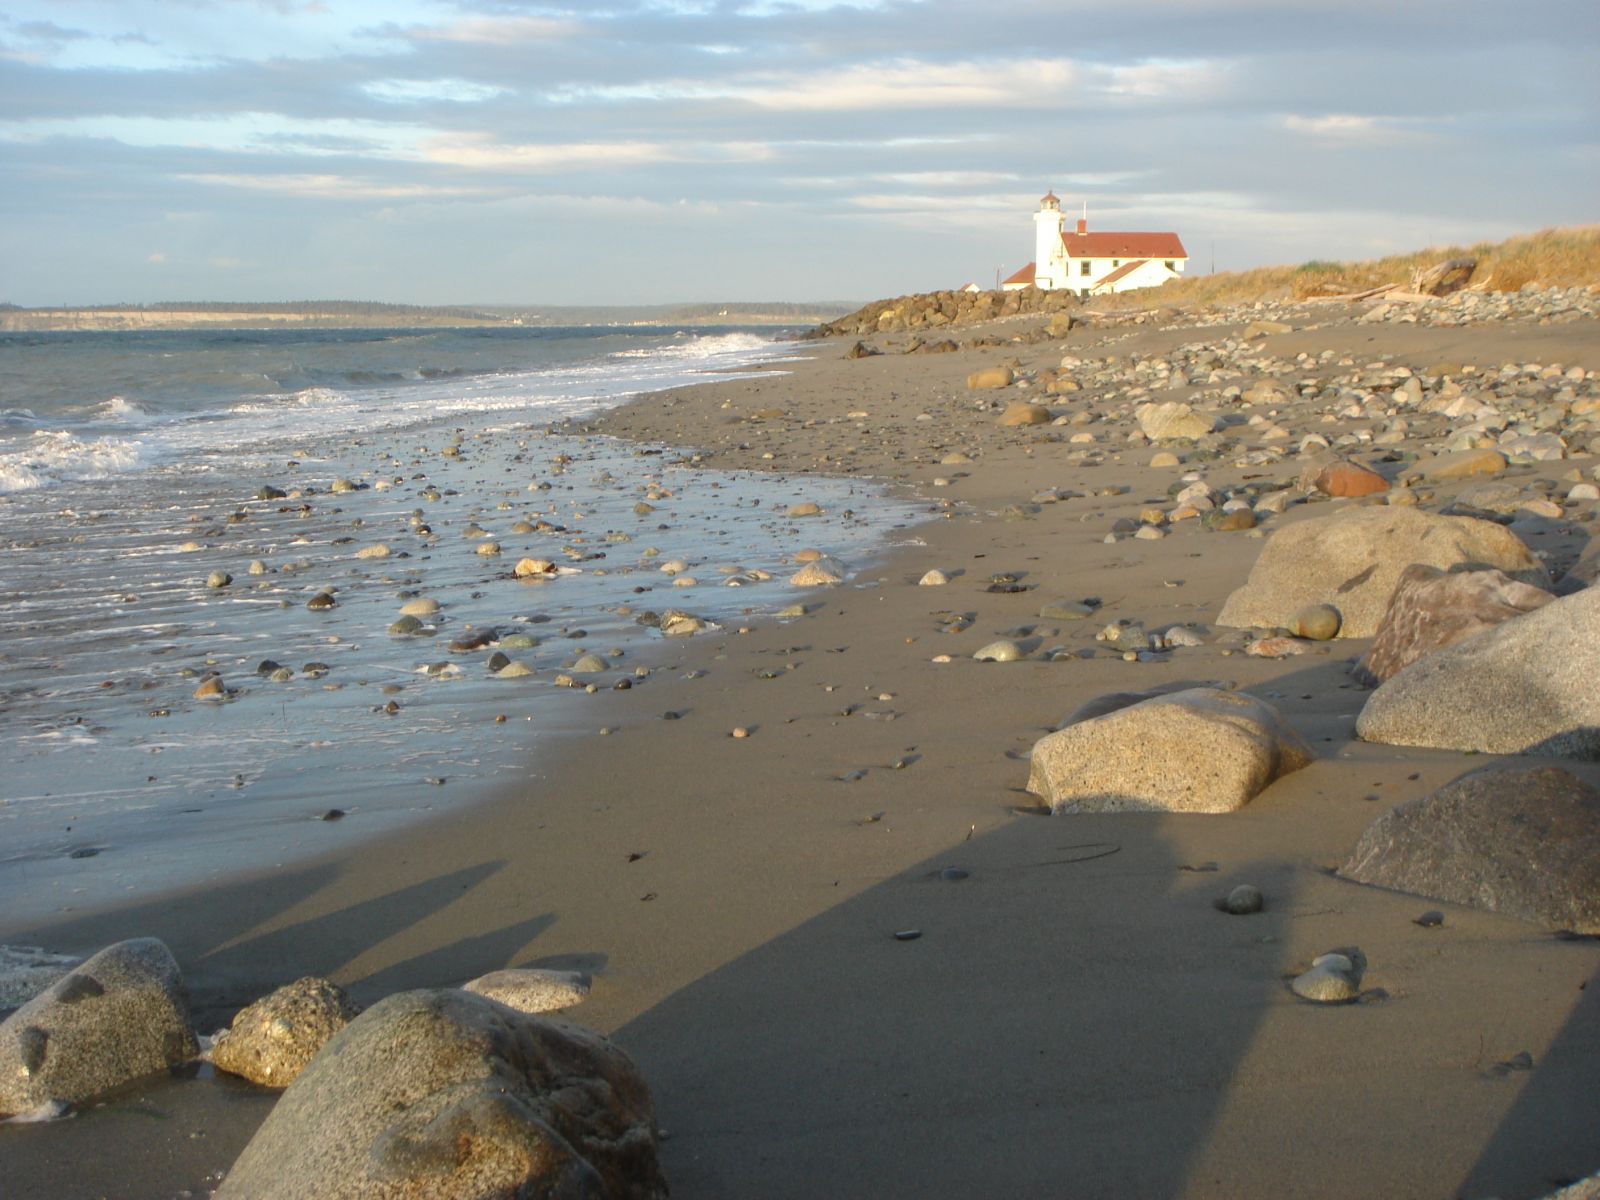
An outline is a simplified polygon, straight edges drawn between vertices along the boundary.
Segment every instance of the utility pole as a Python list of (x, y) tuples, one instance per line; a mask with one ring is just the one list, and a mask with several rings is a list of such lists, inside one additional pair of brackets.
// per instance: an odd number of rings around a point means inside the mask
[(1210, 274), (1215, 274), (1215, 240), (1214, 237), (1210, 239)]

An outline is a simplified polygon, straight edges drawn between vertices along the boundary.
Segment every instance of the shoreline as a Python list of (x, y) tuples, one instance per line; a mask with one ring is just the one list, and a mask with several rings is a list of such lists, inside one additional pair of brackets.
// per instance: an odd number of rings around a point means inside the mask
[[(1596, 944), (1554, 942), (1532, 925), (1452, 906), (1443, 931), (1411, 924), (1429, 902), (1326, 875), (1382, 805), (1426, 793), (1485, 760), (1353, 741), (1352, 719), (1364, 696), (1344, 673), (1365, 642), (1327, 642), (1295, 660), (1249, 659), (1224, 639), (1149, 662), (1103, 653), (1092, 632), (1119, 617), (1150, 627), (1213, 620), (1263, 542), (1186, 523), (1161, 540), (1104, 540), (1116, 521), (1158, 502), (1193, 467), (1216, 487), (1296, 465), (1149, 467), (1152, 448), (1069, 440), (1073, 427), (1000, 430), (988, 394), (965, 390), (966, 372), (1015, 357), (1033, 371), (1070, 356), (1153, 355), (1224, 336), (1216, 327), (1097, 330), (1014, 349), (845, 360), (840, 342), (816, 343), (788, 372), (653, 393), (581, 425), (586, 430), (685, 447), (706, 467), (873, 476), (921, 497), (930, 517), (847, 586), (796, 595), (812, 610), (800, 621), (760, 621), (651, 651), (648, 685), (590, 700), (612, 735), (574, 738), (498, 797), (350, 850), (196, 891), (0, 933), (0, 940), (84, 952), (124, 936), (162, 936), (183, 966), (205, 1030), (273, 987), (307, 973), (329, 975), (365, 1004), (401, 988), (451, 984), (504, 965), (563, 966), (594, 973), (594, 994), (568, 1017), (613, 1036), (640, 1064), (664, 1126), (663, 1169), (679, 1196), (860, 1194), (1344, 1195), (1353, 1169), (1385, 1196), (1540, 1196), (1555, 1178), (1600, 1168), (1600, 1120), (1586, 1090), (1600, 1055)], [(1025, 752), (1080, 702), (1106, 692), (1218, 678), (1270, 698), (1324, 756), (1237, 814), (1036, 817)], [(272, 1102), (269, 1094), (217, 1080), (169, 1084), (55, 1125), (0, 1131), (27, 1194), (170, 1195), (228, 1165)], [(1395, 330), (1335, 322), (1265, 339), (1279, 358), (1313, 348), (1479, 358), (1600, 366), (1593, 329)], [(1282, 973), (1334, 945), (1360, 943), (1390, 1000), (1332, 1012), (1299, 1006), (1282, 988)], [(997, 665), (970, 661), (984, 641), (1019, 630), (1090, 656)], [(1242, 925), (1217, 915), (1209, 901), (1240, 881), (1261, 886), (1270, 909)], [(162, 1164), (128, 1174), (126, 1154), (150, 1133), (141, 1103), (168, 1114)], [(1074, 625), (1037, 617), (1042, 601), (1096, 597), (1099, 611)], [(1489, 1080), (1485, 1069), (1526, 1049), (1538, 1065), (1532, 1075)], [(1587, 458), (1510, 474), (1516, 481), (1593, 465)], [(1017, 575), (1027, 592), (987, 592), (994, 572)], [(942, 589), (916, 585), (935, 566), (953, 577)], [(1027, 392), (1066, 413), (1084, 404)], [(1595, 766), (1561, 762), (1594, 782)]]

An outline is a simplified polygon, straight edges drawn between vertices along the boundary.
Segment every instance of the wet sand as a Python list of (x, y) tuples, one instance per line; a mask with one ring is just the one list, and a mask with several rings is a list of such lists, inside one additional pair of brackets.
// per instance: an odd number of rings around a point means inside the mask
[[(656, 1095), (665, 1174), (679, 1197), (949, 1195), (1530, 1197), (1600, 1168), (1600, 943), (1558, 940), (1535, 925), (1344, 882), (1330, 874), (1375, 815), (1484, 763), (1486, 758), (1354, 741), (1363, 693), (1345, 672), (1366, 643), (1341, 639), (1283, 661), (1250, 658), (1211, 622), (1264, 543), (1185, 522), (1161, 540), (1105, 540), (1115, 520), (1163, 503), (1184, 471), (1199, 468), (1212, 486), (1298, 474), (1297, 460), (1240, 468), (1229, 458), (1162, 469), (1098, 424), (1097, 443), (1069, 443), (1073, 427), (998, 428), (993, 394), (966, 391), (967, 372), (1014, 359), (1026, 374), (1070, 356), (1158, 355), (1227, 330), (1122, 327), (1012, 348), (846, 361), (836, 341), (787, 372), (649, 396), (591, 425), (604, 433), (698, 448), (707, 466), (868, 475), (898, 483), (927, 507), (928, 522), (843, 587), (795, 593), (808, 612), (654, 647), (646, 685), (572, 697), (608, 735), (574, 739), (492, 800), (328, 857), (122, 908), (17, 924), (0, 917), (0, 941), (85, 953), (122, 936), (163, 937), (186, 972), (202, 1030), (293, 977), (327, 974), (365, 1003), (406, 987), (452, 984), (509, 964), (578, 967), (595, 973), (593, 996), (570, 1017), (612, 1035), (637, 1061)], [(1023, 788), (1031, 744), (1092, 696), (1182, 681), (1227, 681), (1274, 702), (1322, 756), (1233, 815), (1039, 816)], [(152, 1197), (202, 1191), (233, 1159), (271, 1104), (271, 1095), (206, 1074), (135, 1091), (64, 1122), (0, 1131), (9, 1194)], [(1264, 339), (1278, 357), (1327, 349), (1406, 364), (1536, 362), (1600, 368), (1594, 323), (1433, 329), (1339, 323)], [(1296, 1001), (1283, 979), (1330, 947), (1360, 945), (1378, 1002), (1326, 1009)], [(1205, 645), (1130, 663), (1093, 636), (1115, 619), (1204, 625)], [(1094, 655), (987, 665), (969, 655), (1005, 633)], [(1219, 915), (1211, 901), (1242, 881), (1263, 889), (1267, 911), (1247, 919)], [(1101, 606), (1086, 622), (1041, 621), (1041, 602), (1095, 597)], [(1570, 555), (1594, 521), (1592, 505), (1550, 536), (1553, 554)], [(1582, 458), (1512, 470), (1512, 481), (1590, 470)], [(1129, 403), (1090, 394), (1049, 398), (1057, 413)], [(1333, 511), (1322, 503), (1297, 506), (1265, 528)], [(994, 573), (1016, 575), (1027, 592), (987, 591)], [(916, 586), (930, 567), (953, 577), (944, 588)], [(1447, 912), (1441, 929), (1412, 923), (1429, 907)], [(1532, 1071), (1495, 1070), (1527, 1051)]]

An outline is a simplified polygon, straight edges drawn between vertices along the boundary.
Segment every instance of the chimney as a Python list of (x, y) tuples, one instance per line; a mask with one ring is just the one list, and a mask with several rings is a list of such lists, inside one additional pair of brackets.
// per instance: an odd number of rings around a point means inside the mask
[(1080, 235), (1086, 234), (1087, 230), (1087, 223), (1086, 218), (1081, 217), (1077, 220), (1076, 227), (1076, 232)]

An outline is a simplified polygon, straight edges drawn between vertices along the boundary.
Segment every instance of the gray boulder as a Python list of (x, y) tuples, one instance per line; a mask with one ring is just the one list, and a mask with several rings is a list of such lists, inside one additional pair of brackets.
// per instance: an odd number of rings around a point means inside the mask
[(1366, 741), (1506, 754), (1522, 753), (1587, 759), (1600, 757), (1600, 648), (1600, 590), (1590, 589), (1553, 601), (1469, 639), (1426, 656), (1396, 673), (1371, 694), (1357, 719), (1357, 735)]
[(179, 969), (166, 945), (155, 938), (122, 941), (97, 953), (22, 1006), (0, 1026), (0, 1117), (25, 1112), (54, 1100), (79, 1103), (126, 1083), (188, 1061), (198, 1053), (198, 1044), (190, 1025), (186, 994)]
[(1438, 650), (1457, 643), (1552, 601), (1555, 597), (1546, 590), (1511, 579), (1498, 569), (1448, 573), (1424, 564), (1413, 564), (1404, 570), (1386, 609), (1374, 640), (1353, 673), (1368, 685), (1382, 682), (1406, 666)]
[(1300, 736), (1269, 705), (1248, 695), (1200, 687), (1154, 697), (1079, 721), (1038, 741), (1033, 749), (1027, 790), (1043, 799), (1056, 812), (1164, 811), (1217, 813), (1238, 810), (1278, 778), (1310, 763), (1315, 756)]
[(1175, 401), (1142, 404), (1135, 412), (1135, 418), (1143, 434), (1152, 441), (1177, 440), (1185, 439), (1197, 440), (1210, 434), (1215, 429), (1215, 418), (1197, 413), (1189, 404)]
[(523, 1014), (458, 988), (403, 992), (380, 1001), (339, 1032), (284, 1093), (217, 1191), (218, 1200), (282, 1197), (287, 1179), (299, 1194), (329, 1200), (449, 1200), (495, 1196), (655, 1200), (668, 1192), (657, 1162), (653, 1111), (647, 1088), (629, 1059), (602, 1036), (556, 1020)]
[(324, 1044), (360, 1012), (344, 991), (325, 979), (306, 977), (278, 989), (240, 1011), (213, 1047), (210, 1060), (217, 1069), (249, 1079), (265, 1087), (286, 1088)]
[(1464, 776), (1427, 795), (1398, 806), (1369, 825), (1339, 873), (1352, 880), (1499, 913), (1578, 933), (1600, 934), (1600, 792), (1558, 766), (1492, 768)]
[(1347, 510), (1330, 516), (1306, 520), (1282, 528), (1267, 541), (1245, 584), (1228, 597), (1216, 623), (1241, 628), (1287, 626), (1296, 611), (1308, 605), (1330, 604), (1341, 614), (1340, 638), (1372, 637), (1403, 571), (1416, 562), (1442, 569), (1499, 569), (1516, 580), (1543, 587), (1550, 583), (1542, 564), (1514, 534), (1494, 523), (1473, 518), (1436, 516), (1410, 507), (1376, 506)]
[(463, 985), (463, 989), (486, 997), (522, 1013), (540, 1013), (560, 1010), (575, 1006), (587, 998), (591, 985), (590, 977), (581, 972), (536, 968), (498, 970), (477, 978)]

